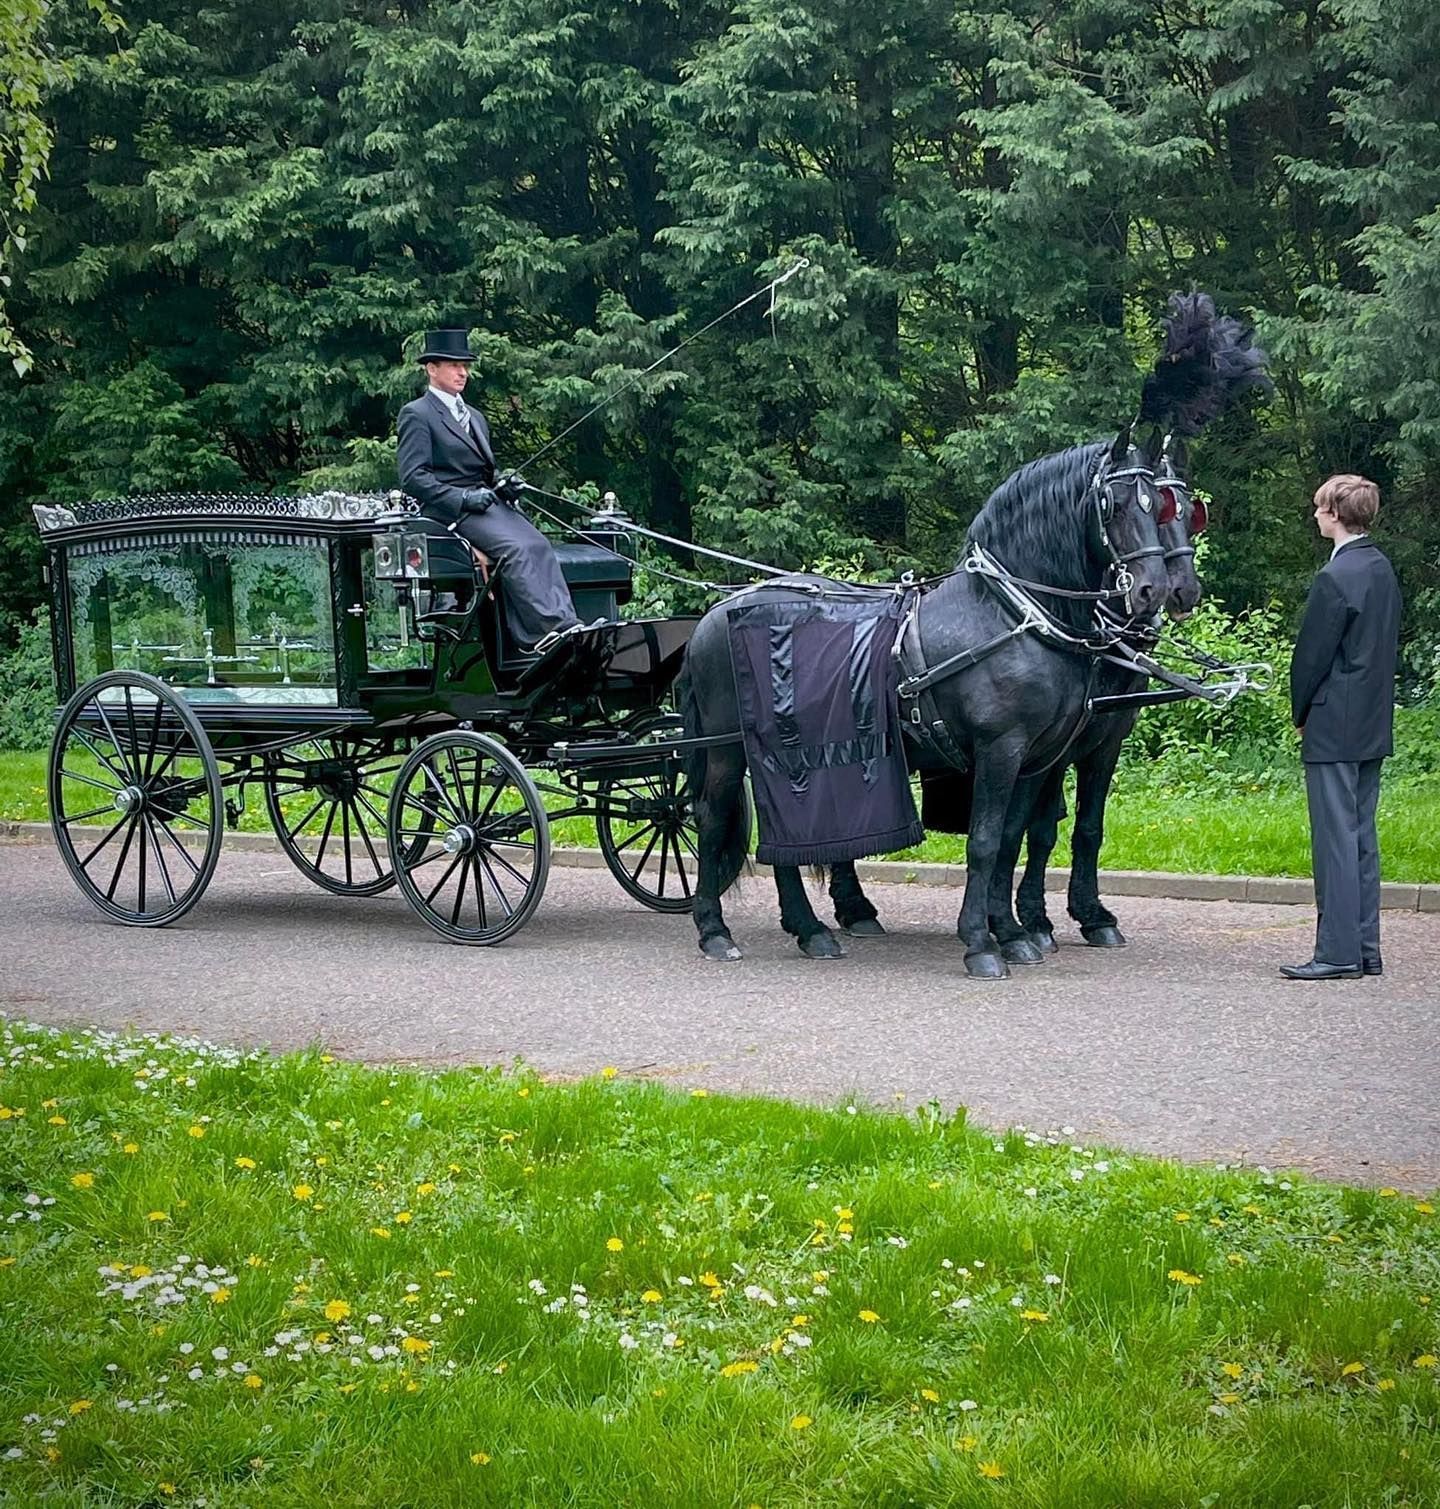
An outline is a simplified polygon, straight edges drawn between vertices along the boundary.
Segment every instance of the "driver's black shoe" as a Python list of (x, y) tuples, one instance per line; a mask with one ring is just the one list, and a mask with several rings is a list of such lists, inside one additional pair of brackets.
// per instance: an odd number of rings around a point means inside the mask
[(1282, 977), (1293, 980), (1313, 981), (1337, 979), (1357, 979), (1362, 977), (1362, 969), (1360, 965), (1338, 965), (1314, 959), (1301, 964), (1281, 966), (1279, 972)]
[(1384, 975), (1382, 958), (1378, 956), (1363, 960), (1362, 965), (1363, 974), (1368, 977)]

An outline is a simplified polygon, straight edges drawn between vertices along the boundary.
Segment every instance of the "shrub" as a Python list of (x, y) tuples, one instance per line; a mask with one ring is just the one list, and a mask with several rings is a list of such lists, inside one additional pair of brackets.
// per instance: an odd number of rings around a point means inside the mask
[(49, 609), (41, 608), (27, 621), (20, 621), (17, 639), (12, 648), (0, 654), (0, 687), (4, 690), (0, 704), (0, 748), (27, 750), (44, 748), (49, 742), (53, 728), (52, 716), (56, 702), (52, 672)]

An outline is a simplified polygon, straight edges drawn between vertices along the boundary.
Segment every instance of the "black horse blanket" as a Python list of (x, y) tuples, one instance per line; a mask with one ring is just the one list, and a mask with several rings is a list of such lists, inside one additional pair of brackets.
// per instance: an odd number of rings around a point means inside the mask
[(891, 652), (903, 608), (896, 593), (827, 587), (825, 595), (798, 601), (784, 581), (775, 584), (786, 596), (755, 589), (728, 610), (728, 628), (745, 744), (758, 813), (760, 862), (789, 866), (833, 863), (891, 851), (921, 842), (923, 834), (910, 789), (896, 699), (899, 671)]

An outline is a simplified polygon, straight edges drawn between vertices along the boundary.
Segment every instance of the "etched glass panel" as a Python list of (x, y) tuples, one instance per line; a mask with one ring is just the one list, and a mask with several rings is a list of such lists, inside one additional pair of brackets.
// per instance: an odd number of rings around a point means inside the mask
[(230, 536), (219, 539), (157, 539), (126, 542), (126, 548), (72, 554), (68, 564), (77, 680), (111, 669), (138, 669), (183, 689), (197, 702), (328, 703), (335, 701), (336, 670), (327, 542), (294, 536), (283, 542), (247, 542)]

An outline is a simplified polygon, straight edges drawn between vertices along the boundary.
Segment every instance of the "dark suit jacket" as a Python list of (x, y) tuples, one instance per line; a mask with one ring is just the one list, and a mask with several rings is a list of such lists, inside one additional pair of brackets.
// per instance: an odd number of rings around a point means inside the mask
[(467, 405), (471, 428), (468, 436), (450, 411), (429, 391), (402, 408), (398, 423), (398, 470), (402, 488), (421, 503), (425, 514), (447, 524), (455, 524), (464, 513), (463, 494), (468, 489), (490, 486), (496, 477), (488, 425), (478, 410)]
[(1291, 663), (1291, 698), (1294, 723), (1303, 725), (1302, 758), (1308, 764), (1379, 759), (1392, 753), (1394, 692), (1402, 598), (1389, 560), (1366, 536), (1345, 544), (1314, 579)]

